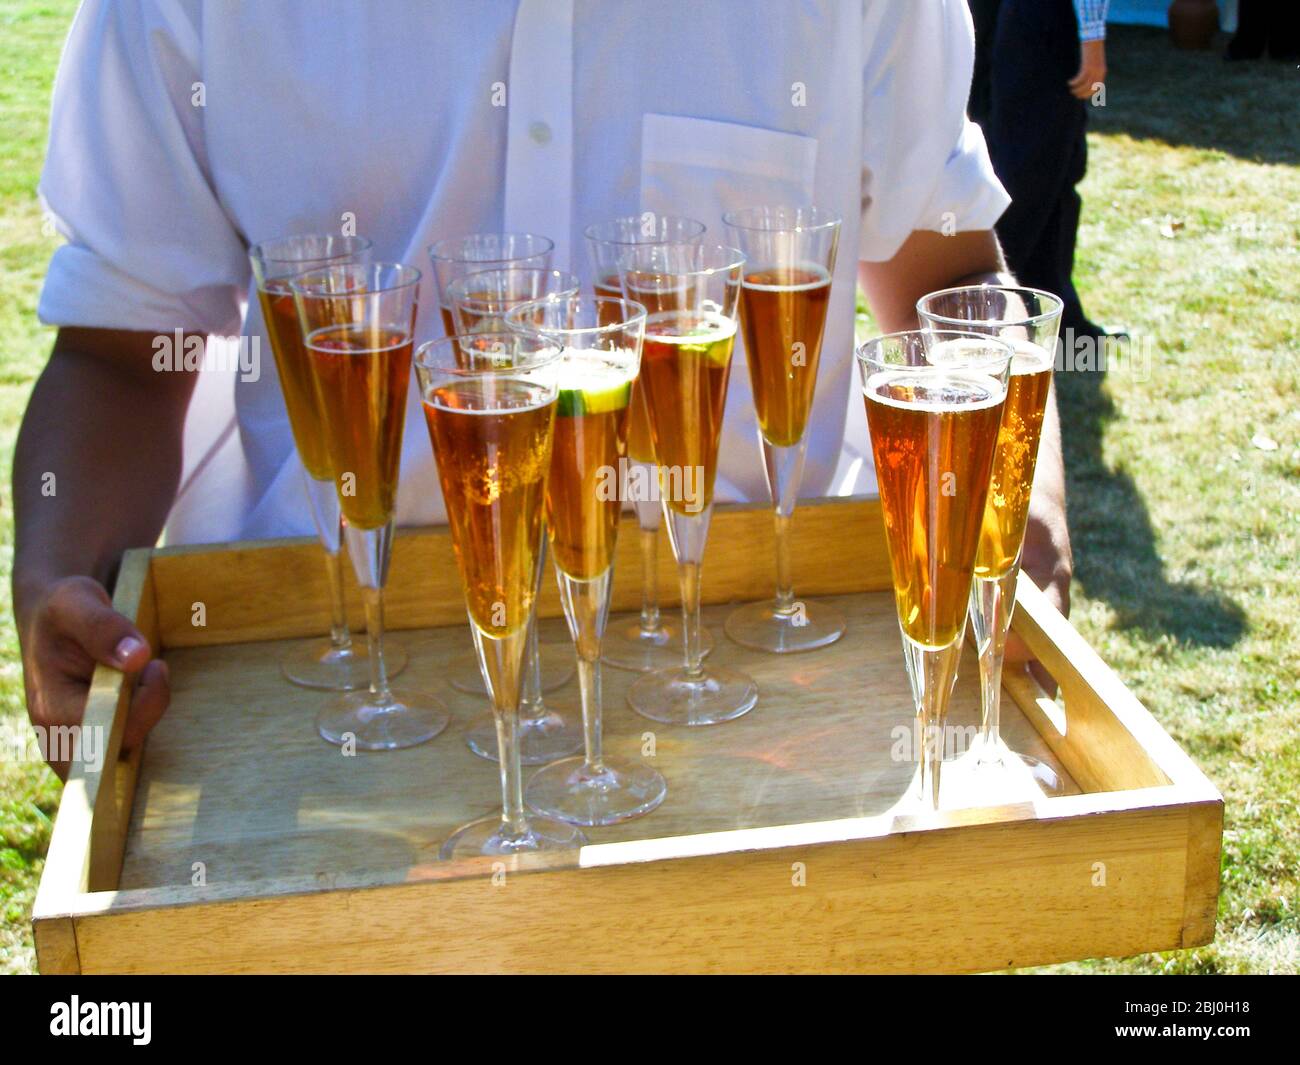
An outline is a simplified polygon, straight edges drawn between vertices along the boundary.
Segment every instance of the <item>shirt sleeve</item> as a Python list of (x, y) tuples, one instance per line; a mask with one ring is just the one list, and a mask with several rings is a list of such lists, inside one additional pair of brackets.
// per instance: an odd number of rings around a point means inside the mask
[(192, 0), (86, 0), (76, 15), (64, 49), (54, 87), (48, 150), (40, 184), (41, 201), (66, 241), (52, 256), (37, 308), (45, 324), (157, 331), (179, 328), (212, 334), (238, 333), (241, 301), (250, 277), (244, 242), (212, 187), (204, 148), (200, 44)]
[(1104, 39), (1106, 34), (1106, 24), (1109, 0), (1073, 0), (1079, 26), (1080, 41), (1087, 41)]
[(864, 61), (862, 215), (859, 258), (880, 262), (892, 258), (914, 229), (949, 233), (992, 228), (1010, 201), (992, 167), (981, 129), (965, 116), (974, 62), (974, 29), (965, 0), (934, 0), (920, 5), (897, 0), (868, 0), (864, 24)]

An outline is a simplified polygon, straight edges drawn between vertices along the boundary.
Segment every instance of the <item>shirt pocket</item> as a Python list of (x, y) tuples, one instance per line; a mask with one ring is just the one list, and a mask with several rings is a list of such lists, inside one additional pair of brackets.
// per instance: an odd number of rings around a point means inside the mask
[(641, 209), (689, 216), (707, 224), (709, 232), (706, 240), (712, 243), (728, 243), (721, 218), (725, 211), (766, 203), (806, 204), (813, 201), (818, 140), (804, 135), (715, 120), (649, 113), (643, 115), (641, 163)]
[[(688, 216), (706, 224), (705, 244), (732, 244), (721, 218), (726, 211), (769, 203), (799, 205), (813, 202), (818, 142), (817, 138), (729, 122), (647, 113), (642, 117), (641, 210)], [(727, 398), (715, 493), (718, 502), (757, 501), (769, 498), (756, 447), (757, 423), (742, 336), (737, 338)]]

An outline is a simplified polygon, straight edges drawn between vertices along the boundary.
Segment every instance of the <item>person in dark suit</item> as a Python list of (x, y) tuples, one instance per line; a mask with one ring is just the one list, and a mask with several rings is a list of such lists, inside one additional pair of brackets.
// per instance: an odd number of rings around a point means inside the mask
[(1081, 199), (1076, 188), (1087, 170), (1086, 128), (1089, 103), (1102, 89), (1106, 73), (1105, 26), (1107, 0), (969, 0), (976, 29), (976, 60), (969, 115), (983, 127), (994, 168), (1013, 201), (996, 226), (1008, 263), (1023, 284), (1052, 291), (1063, 299), (1062, 336), (1101, 338), (1106, 333), (1086, 316), (1072, 280)]
[(1228, 47), (1225, 58), (1231, 60), (1260, 59), (1267, 50), (1270, 57), (1277, 60), (1294, 60), (1300, 57), (1300, 6), (1293, 0), (1240, 0), (1238, 14), (1238, 29)]

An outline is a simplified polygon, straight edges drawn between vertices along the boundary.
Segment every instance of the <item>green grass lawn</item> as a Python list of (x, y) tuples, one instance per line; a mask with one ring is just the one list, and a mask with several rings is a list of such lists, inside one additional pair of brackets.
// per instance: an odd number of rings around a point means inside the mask
[[(1296, 807), (1300, 768), (1300, 550), (1300, 77), (1293, 65), (1221, 63), (1217, 53), (1175, 53), (1162, 32), (1121, 28), (1112, 32), (1107, 106), (1095, 112), (1077, 279), (1093, 318), (1128, 328), (1150, 360), (1147, 372), (1063, 373), (1057, 378), (1065, 430), (1076, 575), (1073, 621), (1218, 786), (1227, 801), (1217, 942), (1198, 950), (1060, 967), (1088, 971), (1169, 972), (1300, 972), (1300, 823)], [(44, 231), (35, 193), (52, 78), (73, 3), (0, 0), (0, 336), (0, 465), (8, 469), (21, 410), (53, 336), (34, 321), (35, 296), (54, 240)], [(58, 798), (58, 783), (45, 768), (0, 761), (0, 972), (34, 970), (29, 914)], [(23, 714), (19, 658), (8, 596), (0, 612), (0, 714)], [(7, 589), (13, 542), (8, 492), (0, 493), (0, 561)]]
[(1296, 805), (1300, 766), (1300, 435), (1300, 72), (1277, 63), (1224, 64), (1216, 53), (1175, 52), (1157, 30), (1121, 29), (1112, 36), (1107, 105), (1094, 114), (1077, 280), (1093, 318), (1127, 327), (1150, 358), (1150, 373), (1060, 374), (1057, 381), (1065, 429), (1071, 529), (1077, 562), (1073, 621), (1222, 791), (1226, 801), (1222, 889), (1216, 942), (1203, 949), (1075, 967), (1107, 971), (1300, 972), (1300, 823)]
[[(0, 334), (7, 338), (0, 352), (0, 467), (5, 473), (0, 493), (0, 578), (5, 592), (0, 598), (0, 716), (25, 720), (21, 667), (9, 593), (13, 538), (9, 476), (17, 428), (32, 385), (53, 340), (53, 331), (37, 324), (35, 304), (45, 266), (56, 243), (52, 231), (45, 227), (35, 190), (44, 153), (49, 102), (57, 61), (75, 4), (65, 0), (41, 3), (30, 0), (0, 0), (0, 203)], [(47, 768), (0, 758), (0, 973), (34, 972), (35, 960), (30, 927), (30, 911), (60, 793), (59, 781)]]

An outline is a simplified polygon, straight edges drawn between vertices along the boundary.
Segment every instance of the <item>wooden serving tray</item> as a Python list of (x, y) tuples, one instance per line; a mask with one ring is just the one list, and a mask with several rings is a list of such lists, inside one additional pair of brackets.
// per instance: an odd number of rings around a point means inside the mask
[[(590, 834), (581, 850), (508, 859), (435, 860), (439, 844), (459, 824), (498, 809), (496, 766), (469, 753), (461, 732), (487, 705), (441, 683), (442, 665), (472, 646), (447, 531), (400, 533), (389, 578), (388, 623), (411, 657), (398, 682), (434, 689), (451, 709), (454, 723), (434, 742), (406, 751), (347, 756), (316, 737), (312, 719), (324, 696), (288, 685), (277, 668), (286, 640), (323, 632), (326, 592), (319, 548), (309, 540), (129, 552), (114, 600), (163, 651), (171, 671), (174, 702), (143, 751), (118, 757), (129, 686), (104, 666), (95, 675), (84, 721), (105, 730), (108, 756), (99, 771), (73, 765), (33, 911), (39, 965), (43, 972), (634, 971), (976, 971), (1201, 945), (1214, 936), (1223, 801), (1213, 786), (1036, 588), (1022, 577), (1014, 626), (1059, 683), (1064, 709), (1022, 672), (1007, 675), (1003, 735), (1011, 749), (1037, 757), (1058, 772), (1066, 793), (1047, 797), (1027, 771), (994, 788), (965, 755), (944, 765), (942, 812), (920, 813), (911, 796), (915, 764), (897, 755), (913, 716), (893, 608), (880, 512), (874, 500), (837, 500), (802, 505), (793, 530), (799, 593), (830, 597), (849, 617), (848, 633), (832, 647), (800, 656), (768, 656), (731, 645), (721, 628), (731, 603), (765, 597), (771, 585), (772, 524), (766, 507), (722, 507), (715, 513), (704, 570), (705, 618), (716, 639), (715, 659), (748, 670), (761, 686), (758, 708), (739, 720), (708, 728), (665, 727), (636, 716), (623, 699), (632, 674), (605, 668), (607, 751), (637, 758), (651, 745), (670, 794), (652, 815)], [(635, 610), (640, 592), (636, 537), (625, 534), (619, 548), (614, 609)], [(977, 665), (968, 651), (949, 724), (974, 726), (978, 716)], [(544, 640), (568, 641), (550, 577), (541, 606)], [(665, 542), (660, 557), (664, 604), (676, 603), (674, 566)], [(547, 698), (576, 715), (576, 682)]]

